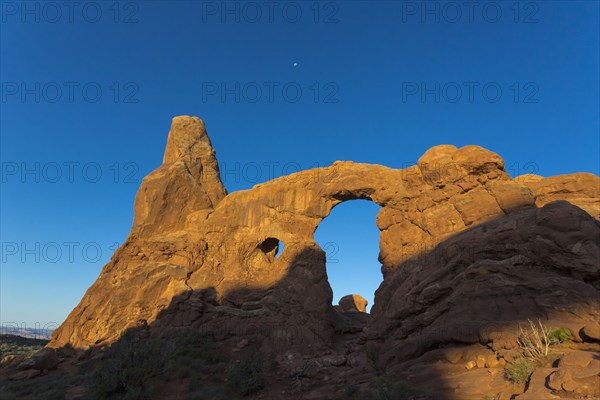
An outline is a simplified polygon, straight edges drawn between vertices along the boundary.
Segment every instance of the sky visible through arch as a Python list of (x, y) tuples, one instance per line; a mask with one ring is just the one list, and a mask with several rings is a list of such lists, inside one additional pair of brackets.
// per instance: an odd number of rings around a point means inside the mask
[(358, 294), (368, 300), (367, 312), (369, 311), (374, 303), (374, 293), (383, 280), (381, 265), (378, 260), (379, 250), (379, 230), (376, 225), (376, 215), (382, 207), (368, 200), (350, 200), (337, 205), (331, 212), (320, 224), (315, 232), (314, 239), (326, 253), (327, 259), (327, 271), (328, 279), (333, 291), (333, 304), (337, 304), (340, 298), (349, 294)]
[[(187, 114), (203, 118), (218, 156), (224, 182), (229, 192), (248, 189), (271, 178), (344, 160), (382, 164), (396, 169), (411, 165), (429, 148), (437, 144), (482, 145), (505, 158), (508, 174), (536, 173), (546, 176), (583, 171), (599, 173), (599, 3), (594, 1), (486, 2), (472, 11), (464, 5), (470, 2), (372, 1), (281, 2), (271, 13), (267, 2), (234, 2), (206, 1), (171, 1), (79, 2), (72, 14), (62, 2), (26, 2), (0, 2), (0, 153), (2, 164), (0, 208), (2, 255), (0, 274), (0, 323), (49, 326), (60, 324), (85, 293), (116, 248), (125, 240), (132, 223), (134, 197), (142, 178), (160, 165), (172, 116)], [(332, 212), (330, 228), (339, 243), (340, 264), (363, 270), (363, 262), (342, 259), (345, 244), (357, 239), (352, 228), (367, 214), (344, 212), (355, 204), (347, 203)], [(365, 240), (364, 256), (377, 263), (377, 240)], [(369, 232), (379, 235), (373, 219)]]

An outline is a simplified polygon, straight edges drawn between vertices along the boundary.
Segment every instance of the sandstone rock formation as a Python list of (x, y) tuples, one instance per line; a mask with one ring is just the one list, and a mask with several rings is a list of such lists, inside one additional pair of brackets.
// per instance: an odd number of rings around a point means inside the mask
[(216, 155), (202, 121), (198, 118), (176, 117), (173, 121), (161, 167), (144, 178), (135, 200), (135, 210), (132, 234), (139, 233), (143, 235), (179, 230), (185, 228), (185, 217), (193, 212), (211, 209), (228, 194), (221, 180)]
[(365, 298), (361, 296), (356, 294), (348, 295), (342, 297), (338, 303), (341, 311), (346, 312), (359, 312), (366, 313), (366, 308), (369, 302)]
[[(515, 325), (528, 319), (542, 319), (552, 326), (567, 326), (578, 335), (583, 327), (600, 321), (599, 300), (600, 178), (584, 173), (545, 178), (513, 180), (505, 171), (501, 156), (477, 146), (436, 146), (425, 153), (414, 167), (398, 170), (382, 166), (345, 162), (286, 176), (228, 195), (220, 179), (217, 161), (202, 121), (192, 117), (174, 118), (162, 166), (145, 178), (136, 197), (134, 223), (128, 240), (118, 249), (79, 304), (53, 334), (49, 347), (84, 349), (109, 345), (130, 329), (141, 329), (153, 333), (179, 326), (192, 326), (221, 340), (243, 337), (271, 351), (293, 351), (306, 355), (333, 352), (337, 332), (331, 292), (325, 269), (326, 256), (312, 236), (321, 221), (341, 202), (366, 198), (381, 206), (376, 223), (380, 231), (380, 260), (384, 281), (376, 293), (374, 306), (361, 338), (346, 348), (343, 362), (349, 375), (369, 372), (361, 349), (373, 343), (381, 348), (381, 359), (392, 373), (406, 373), (407, 362), (423, 362), (434, 350), (452, 344), (487, 347), (482, 360), (471, 358), (473, 372), (461, 367), (462, 373), (478, 374), (477, 370), (499, 367), (501, 352), (516, 347)], [(568, 386), (571, 378), (564, 373), (552, 380)], [(458, 362), (468, 356), (456, 351), (449, 359)], [(280, 241), (286, 245), (282, 254), (274, 257)], [(589, 336), (598, 337), (593, 327), (586, 327)], [(415, 368), (410, 375), (418, 381), (420, 372)], [(367, 306), (353, 299), (360, 312)], [(446, 383), (460, 389), (461, 381)]]

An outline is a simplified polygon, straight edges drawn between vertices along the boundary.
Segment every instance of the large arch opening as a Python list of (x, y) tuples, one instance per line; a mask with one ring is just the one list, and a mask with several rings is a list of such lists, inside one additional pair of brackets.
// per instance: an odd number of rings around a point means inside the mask
[(333, 291), (333, 305), (337, 305), (344, 296), (355, 294), (359, 295), (368, 301), (365, 311), (369, 312), (374, 302), (374, 293), (383, 280), (381, 265), (378, 260), (379, 250), (379, 236), (380, 232), (376, 225), (376, 217), (381, 207), (370, 200), (350, 200), (339, 204), (331, 212), (318, 226), (314, 235), (314, 239), (325, 252), (327, 259), (326, 269), (329, 283)]

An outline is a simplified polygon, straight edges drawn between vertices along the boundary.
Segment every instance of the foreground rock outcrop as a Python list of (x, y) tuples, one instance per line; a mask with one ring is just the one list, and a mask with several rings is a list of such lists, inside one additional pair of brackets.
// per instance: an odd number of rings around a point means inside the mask
[[(377, 362), (384, 371), (449, 398), (473, 398), (467, 382), (477, 381), (506, 398), (525, 389), (508, 383), (499, 370), (514, 355), (519, 323), (540, 319), (550, 326), (568, 327), (578, 343), (596, 343), (599, 305), (600, 178), (586, 173), (557, 176), (513, 179), (506, 173), (501, 156), (477, 146), (436, 146), (425, 153), (414, 167), (398, 170), (378, 165), (344, 162), (275, 179), (245, 191), (227, 194), (219, 176), (218, 164), (204, 125), (197, 117), (176, 117), (173, 121), (162, 165), (144, 179), (136, 198), (134, 224), (129, 238), (117, 251), (66, 321), (54, 333), (49, 347), (85, 350), (110, 346), (126, 331), (137, 330), (153, 336), (177, 327), (191, 327), (239, 349), (249, 343), (280, 358), (281, 368), (293, 372), (298, 359), (327, 355), (330, 361), (318, 361), (322, 368), (337, 368), (338, 382), (365, 382), (375, 373), (366, 348), (378, 348)], [(379, 230), (383, 283), (377, 291), (371, 314), (348, 325), (332, 307), (332, 292), (327, 279), (325, 253), (313, 239), (314, 230), (336, 205), (353, 199), (368, 199), (381, 206), (376, 223)], [(560, 366), (544, 373), (558, 389), (536, 388), (557, 393), (579, 378)], [(329, 383), (313, 381), (300, 392), (321, 395)], [(285, 244), (283, 254), (276, 256), (280, 241)]]

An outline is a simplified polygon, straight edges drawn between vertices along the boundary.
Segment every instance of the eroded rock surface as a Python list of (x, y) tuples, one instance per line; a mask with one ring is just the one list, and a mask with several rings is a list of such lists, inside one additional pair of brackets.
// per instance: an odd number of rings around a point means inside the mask
[[(600, 178), (586, 173), (545, 178), (532, 176), (513, 179), (507, 174), (501, 156), (477, 146), (436, 146), (425, 153), (414, 167), (398, 170), (378, 165), (343, 162), (278, 178), (245, 191), (227, 194), (220, 179), (217, 161), (202, 121), (193, 117), (174, 118), (162, 165), (143, 180), (135, 202), (135, 218), (131, 234), (59, 329), (54, 332), (50, 346), (81, 349), (110, 344), (129, 328), (156, 331), (179, 326), (192, 326), (214, 335), (218, 340), (247, 339), (267, 349), (313, 354), (334, 349), (337, 332), (331, 292), (325, 269), (326, 256), (312, 236), (319, 223), (342, 201), (367, 198), (381, 206), (376, 223), (380, 231), (380, 260), (384, 281), (376, 293), (374, 306), (361, 339), (344, 349), (350, 374), (369, 373), (362, 348), (370, 343), (382, 346), (381, 361), (400, 375), (408, 362), (446, 344), (479, 345), (491, 348), (480, 368), (499, 368), (500, 352), (515, 346), (515, 327), (520, 321), (541, 318), (549, 324), (571, 327), (573, 332), (585, 331), (590, 337), (598, 337), (593, 324), (600, 320), (599, 301)], [(457, 351), (451, 356), (450, 366), (465, 358)], [(570, 385), (570, 377), (555, 376), (554, 381)], [(275, 257), (278, 242), (286, 244), (282, 254)]]
[(155, 233), (167, 233), (185, 228), (185, 217), (193, 212), (211, 209), (228, 194), (221, 181), (216, 153), (212, 147), (203, 122), (197, 117), (177, 117), (173, 120), (167, 143), (162, 165), (143, 180), (135, 200), (135, 210), (132, 234), (138, 233), (144, 235)]
[(346, 312), (359, 312), (366, 313), (366, 308), (369, 302), (365, 298), (359, 295), (355, 294), (350, 294), (352, 295), (347, 295), (342, 297), (338, 303), (341, 311)]

